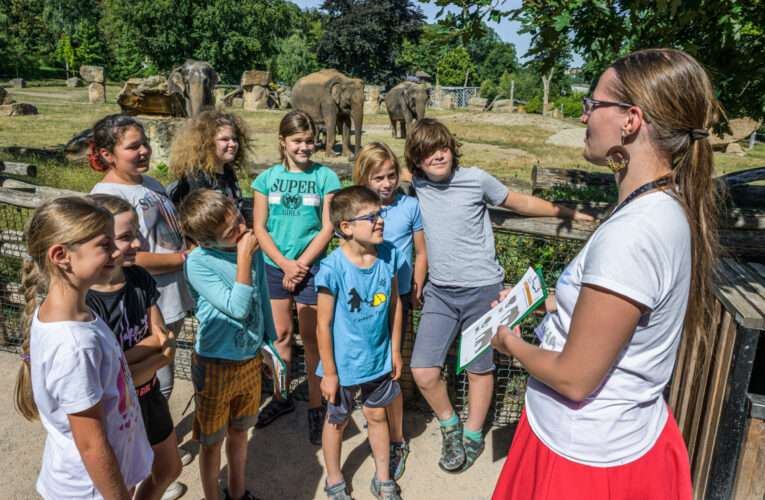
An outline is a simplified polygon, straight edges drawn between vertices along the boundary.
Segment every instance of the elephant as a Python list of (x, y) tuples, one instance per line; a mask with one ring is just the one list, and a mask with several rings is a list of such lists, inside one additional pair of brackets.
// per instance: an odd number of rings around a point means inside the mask
[(333, 69), (324, 69), (305, 76), (298, 80), (293, 87), (291, 97), (291, 105), (293, 109), (299, 109), (308, 113), (313, 119), (317, 126), (323, 125), (326, 132), (326, 156), (335, 156), (334, 149), (336, 130), (342, 125), (343, 148), (342, 155), (349, 156), (352, 161), (356, 156), (350, 151), (350, 140), (351, 120), (353, 120), (355, 137), (354, 151), (358, 152), (361, 147), (361, 141), (364, 104), (364, 95), (363, 84), (360, 79), (352, 79)]
[(178, 92), (182, 94), (185, 100), (186, 116), (193, 117), (199, 114), (204, 107), (214, 106), (213, 88), (220, 82), (218, 76), (208, 62), (188, 59), (184, 63), (173, 71), (168, 78), (168, 87), (170, 91)]
[(402, 82), (391, 89), (385, 96), (385, 103), (391, 124), (393, 138), (396, 138), (396, 124), (400, 121), (400, 138), (405, 139), (407, 127), (411, 127), (412, 121), (422, 119), (425, 115), (426, 106), (429, 98), (429, 90), (424, 85), (411, 82)]

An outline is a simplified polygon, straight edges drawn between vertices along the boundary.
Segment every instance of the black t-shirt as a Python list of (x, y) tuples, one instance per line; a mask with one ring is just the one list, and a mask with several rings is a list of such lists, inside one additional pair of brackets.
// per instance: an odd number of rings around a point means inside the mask
[(202, 169), (194, 169), (178, 181), (170, 194), (171, 200), (178, 206), (187, 195), (192, 192), (199, 189), (211, 189), (224, 195), (233, 201), (237, 209), (241, 210), (242, 206), (242, 194), (234, 171), (230, 166), (226, 165), (222, 174), (217, 173), (212, 177)]
[(131, 348), (150, 334), (148, 311), (150, 307), (156, 304), (160, 294), (157, 289), (155, 280), (145, 269), (136, 265), (123, 267), (126, 280), (125, 284), (119, 290), (111, 292), (100, 292), (89, 290), (86, 296), (86, 303), (95, 313), (99, 315), (115, 334), (122, 347), (123, 352)]

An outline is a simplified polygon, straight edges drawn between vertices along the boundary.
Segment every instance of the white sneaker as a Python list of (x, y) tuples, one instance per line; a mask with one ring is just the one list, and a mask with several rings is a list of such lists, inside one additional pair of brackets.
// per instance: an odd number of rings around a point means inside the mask
[(161, 498), (163, 500), (175, 500), (181, 497), (185, 493), (186, 489), (185, 485), (179, 482), (175, 481), (169, 486)]
[(181, 460), (183, 466), (185, 466), (192, 462), (192, 461), (194, 457), (190, 452), (183, 448), (179, 447), (178, 449)]

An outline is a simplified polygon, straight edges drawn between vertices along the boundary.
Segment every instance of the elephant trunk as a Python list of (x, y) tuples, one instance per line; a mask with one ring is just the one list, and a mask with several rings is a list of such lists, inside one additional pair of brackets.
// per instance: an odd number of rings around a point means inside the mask
[(421, 99), (419, 100), (418, 100), (415, 107), (416, 119), (418, 121), (425, 117), (426, 101), (426, 99)]
[(190, 117), (194, 117), (199, 114), (204, 105), (204, 83), (202, 82), (193, 81), (189, 83), (189, 87)]

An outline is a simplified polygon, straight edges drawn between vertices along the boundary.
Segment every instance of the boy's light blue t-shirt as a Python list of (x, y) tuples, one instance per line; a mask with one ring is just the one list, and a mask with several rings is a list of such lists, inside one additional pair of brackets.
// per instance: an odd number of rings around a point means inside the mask
[(394, 202), (386, 207), (387, 211), (384, 220), (384, 239), (391, 242), (402, 254), (403, 262), (398, 274), (398, 284), (399, 294), (403, 295), (410, 292), (411, 288), (413, 271), (413, 232), (423, 230), (419, 204), (416, 199), (402, 194), (397, 194)]
[(263, 252), (259, 249), (254, 255), (252, 261), (252, 286), (246, 285), (236, 281), (237, 267), (237, 252), (227, 252), (214, 248), (196, 247), (188, 256), (184, 265), (184, 271), (195, 305), (195, 314), (199, 324), (196, 336), (195, 349), (200, 356), (240, 361), (255, 357), (266, 337), (274, 341), (277, 337), (274, 325), (267, 285)]
[[(323, 287), (335, 296), (335, 303), (332, 325), (333, 352), (340, 386), (351, 386), (374, 380), (392, 371), (391, 335), (389, 329), (389, 307), (392, 281), (404, 260), (392, 243), (385, 241), (377, 247), (377, 259), (370, 269), (362, 269), (351, 263), (339, 247), (323, 260), (315, 279), (316, 291)], [(324, 376), (321, 362), (317, 370), (317, 375)]]
[[(254, 190), (263, 194), (268, 198), (268, 212), (267, 229), (278, 249), (288, 259), (295, 259), (299, 257), (322, 228), (322, 213), (324, 197), (328, 194), (341, 189), (339, 178), (330, 168), (315, 162), (310, 168), (303, 172), (289, 172), (282, 164), (278, 164), (256, 177), (251, 186)], [(279, 267), (266, 255), (265, 262), (273, 267)], [(321, 254), (311, 265), (318, 264), (325, 255)]]

